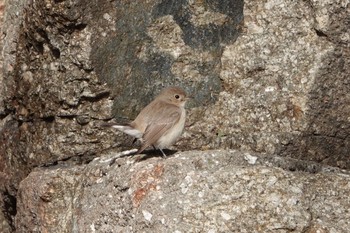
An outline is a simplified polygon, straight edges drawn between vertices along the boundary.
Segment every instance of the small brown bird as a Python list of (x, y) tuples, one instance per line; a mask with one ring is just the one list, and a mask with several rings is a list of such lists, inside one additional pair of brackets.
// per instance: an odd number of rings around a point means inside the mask
[(186, 115), (185, 104), (188, 99), (184, 90), (179, 87), (169, 87), (162, 90), (160, 94), (138, 114), (135, 120), (130, 123), (125, 125), (113, 124), (104, 124), (104, 126), (110, 126), (119, 130), (140, 140), (142, 144), (140, 149), (136, 153), (140, 153), (150, 146), (159, 149), (165, 158), (166, 156), (163, 149), (172, 145), (178, 138), (181, 135), (184, 128)]

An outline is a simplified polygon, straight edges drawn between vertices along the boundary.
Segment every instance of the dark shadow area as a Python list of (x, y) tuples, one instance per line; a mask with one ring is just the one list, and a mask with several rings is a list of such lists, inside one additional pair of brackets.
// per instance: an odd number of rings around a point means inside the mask
[(206, 25), (197, 26), (190, 21), (193, 16), (193, 11), (191, 11), (191, 7), (188, 1), (180, 0), (163, 0), (154, 8), (153, 13), (155, 17), (161, 17), (167, 15), (172, 15), (177, 24), (181, 27), (183, 34), (183, 39), (186, 44), (194, 48), (199, 48), (205, 50), (221, 50), (222, 44), (234, 41), (239, 35), (238, 25), (243, 19), (243, 10), (244, 0), (223, 0), (219, 2), (212, 0), (203, 1), (201, 6), (206, 10), (213, 12), (218, 12), (228, 16), (229, 20), (222, 25), (216, 25), (213, 23), (209, 23)]
[[(192, 22), (193, 14), (192, 5), (186, 1), (163, 0), (155, 5), (151, 2), (134, 2), (127, 4), (119, 1), (115, 2), (116, 14), (115, 35), (108, 36), (103, 44), (98, 39), (93, 45), (92, 63), (101, 82), (107, 83), (111, 90), (111, 95), (114, 99), (112, 114), (119, 121), (125, 118), (133, 119), (141, 109), (148, 104), (161, 89), (171, 85), (182, 86), (186, 92), (193, 94), (193, 107), (204, 106), (215, 103), (218, 95), (222, 89), (222, 84), (220, 77), (221, 56), (224, 44), (233, 43), (238, 37), (241, 29), (239, 25), (243, 20), (243, 0), (221, 1), (219, 5), (216, 1), (206, 0), (199, 4), (209, 12), (225, 14), (227, 18), (224, 23), (211, 22), (203, 25), (197, 25)], [(176, 24), (181, 28), (183, 42), (192, 49), (192, 53), (204, 54), (209, 53), (212, 58), (206, 59), (191, 60), (191, 56), (184, 54), (176, 58), (165, 52), (160, 51), (154, 41), (147, 32), (154, 22), (165, 16), (171, 16)], [(201, 78), (193, 79), (180, 78), (173, 72), (174, 64), (188, 62), (192, 69), (199, 73)]]
[(2, 197), (4, 204), (4, 209), (3, 211), (4, 215), (12, 229), (13, 230), (15, 230), (14, 223), (14, 216), (16, 215), (17, 211), (16, 207), (17, 205), (17, 200), (15, 196), (11, 195), (11, 193), (6, 190), (2, 193)]
[(163, 158), (165, 159), (172, 156), (173, 155), (177, 152), (177, 150), (163, 149), (164, 154), (165, 152), (166, 157), (164, 158), (164, 157), (160, 150), (148, 149), (150, 150), (147, 150), (142, 153), (144, 155), (137, 161), (143, 161), (151, 158), (158, 157)]
[(165, 159), (170, 157), (176, 153), (178, 151), (176, 150), (163, 149), (163, 151), (166, 155), (166, 157), (164, 157), (160, 150), (149, 149), (149, 150), (144, 151), (140, 154), (134, 153), (117, 156), (115, 158), (111, 158), (109, 163), (107, 164), (110, 166), (114, 164), (115, 164), (117, 159), (127, 157), (134, 158), (135, 160), (135, 162), (139, 162), (147, 160), (152, 158), (156, 158)]
[(350, 67), (350, 57), (345, 50), (339, 48), (331, 54), (323, 62), (324, 65), (316, 76), (313, 89), (309, 92), (308, 103), (309, 110), (304, 114), (308, 121), (308, 128), (297, 138), (293, 140), (290, 144), (286, 146), (285, 150), (282, 154), (289, 157), (305, 160), (313, 161), (345, 169), (350, 169), (350, 160), (349, 156), (350, 148), (350, 124), (349, 120), (350, 112), (350, 95), (348, 94), (350, 89), (350, 71), (348, 67)]

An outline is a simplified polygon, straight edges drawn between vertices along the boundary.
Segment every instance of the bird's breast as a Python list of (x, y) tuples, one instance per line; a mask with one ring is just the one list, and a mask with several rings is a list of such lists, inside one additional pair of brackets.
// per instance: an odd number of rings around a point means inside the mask
[(180, 118), (178, 122), (172, 127), (162, 136), (159, 139), (156, 144), (156, 148), (157, 147), (161, 149), (171, 146), (177, 139), (182, 133), (185, 125), (186, 113), (185, 109), (183, 107), (182, 110)]

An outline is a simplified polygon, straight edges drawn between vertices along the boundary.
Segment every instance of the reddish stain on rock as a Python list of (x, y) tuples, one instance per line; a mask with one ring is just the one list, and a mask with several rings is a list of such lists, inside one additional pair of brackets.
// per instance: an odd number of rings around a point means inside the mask
[(156, 189), (157, 186), (164, 171), (164, 165), (160, 164), (156, 164), (154, 167), (149, 170), (143, 170), (135, 174), (133, 178), (133, 182), (136, 187), (133, 189), (135, 190), (132, 197), (133, 206), (138, 207), (149, 192)]

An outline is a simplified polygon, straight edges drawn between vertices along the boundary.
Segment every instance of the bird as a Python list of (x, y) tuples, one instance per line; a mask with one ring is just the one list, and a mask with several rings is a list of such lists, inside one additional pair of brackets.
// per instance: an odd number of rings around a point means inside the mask
[(185, 105), (188, 99), (186, 92), (182, 88), (175, 86), (170, 86), (162, 90), (158, 96), (144, 108), (141, 111), (133, 121), (127, 124), (105, 123), (102, 125), (105, 126), (112, 127), (129, 135), (134, 137), (137, 140), (141, 140), (141, 146), (136, 153), (138, 154), (143, 152), (147, 148), (151, 146), (156, 149), (160, 150), (165, 159), (166, 155), (163, 150), (164, 149), (172, 145), (181, 135), (184, 129), (186, 117)]

